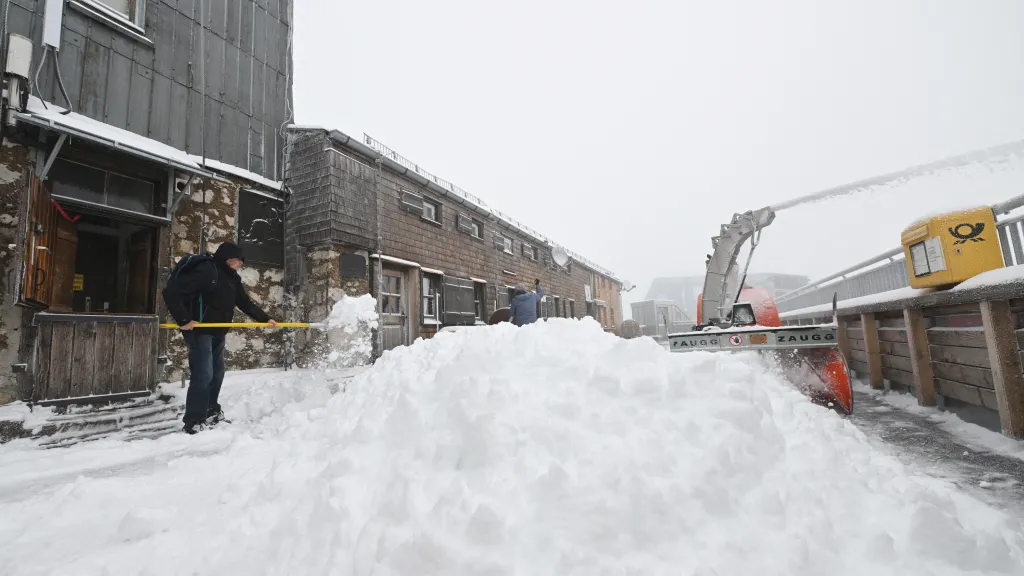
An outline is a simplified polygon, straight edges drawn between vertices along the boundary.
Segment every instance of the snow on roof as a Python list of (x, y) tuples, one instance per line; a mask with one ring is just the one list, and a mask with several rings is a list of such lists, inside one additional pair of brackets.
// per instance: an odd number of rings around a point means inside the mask
[[(402, 259), (395, 257), (385, 255), (381, 255), (380, 258), (386, 261), (411, 267), (420, 268), (421, 266), (420, 264), (412, 261)], [(369, 256), (372, 258), (378, 258), (378, 254), (374, 253)]]
[(967, 280), (952, 288), (951, 291), (967, 290), (998, 285), (1020, 283), (1024, 282), (1024, 265), (1013, 266), (995, 269), (982, 273)]
[(45, 124), (56, 130), (75, 132), (107, 142), (110, 146), (127, 151), (156, 157), (160, 159), (173, 162), (183, 168), (201, 170), (200, 164), (195, 161), (193, 156), (184, 151), (140, 135), (90, 118), (78, 113), (60, 114), (66, 110), (52, 104), (44, 105), (43, 101), (34, 96), (29, 96), (26, 112), (16, 114), (20, 118), (36, 124)]
[[(279, 181), (275, 181), (245, 169), (212, 159), (207, 158), (204, 166), (216, 171), (222, 172), (246, 179), (250, 181), (258, 184), (278, 191), (282, 190), (283, 184)], [(201, 157), (192, 155), (193, 160), (202, 165), (204, 160)]]

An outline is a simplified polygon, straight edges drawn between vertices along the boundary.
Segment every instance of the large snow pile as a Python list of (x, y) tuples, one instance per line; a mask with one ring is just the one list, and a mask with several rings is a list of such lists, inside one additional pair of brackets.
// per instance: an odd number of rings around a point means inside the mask
[[(81, 476), (60, 486), (37, 481), (29, 487), (0, 489), (0, 552), (5, 574), (137, 574), (568, 575), (572, 574), (869, 575), (1024, 574), (1024, 530), (1020, 523), (937, 480), (917, 475), (874, 447), (849, 421), (811, 403), (767, 370), (755, 356), (698, 353), (670, 354), (649, 339), (622, 340), (602, 332), (596, 322), (557, 319), (520, 329), (506, 324), (448, 333), (393, 351), (349, 383), (343, 394), (291, 397), (250, 425), (234, 425), (202, 434), (136, 442), (123, 450), (143, 451), (172, 442), (155, 463)], [(105, 445), (67, 450), (81, 459), (81, 451), (111, 449)]]

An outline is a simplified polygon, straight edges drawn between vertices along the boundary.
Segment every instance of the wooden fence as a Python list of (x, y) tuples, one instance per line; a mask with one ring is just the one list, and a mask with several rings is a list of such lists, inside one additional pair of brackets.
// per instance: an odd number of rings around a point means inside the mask
[[(993, 422), (1007, 436), (1024, 440), (1024, 286), (1024, 282), (964, 290), (938, 291), (919, 296), (845, 307), (839, 302), (838, 312), (840, 347), (853, 371), (876, 389), (887, 388), (915, 395), (919, 404), (979, 415)], [(807, 324), (832, 321), (831, 312), (819, 308), (783, 313), (784, 324)]]

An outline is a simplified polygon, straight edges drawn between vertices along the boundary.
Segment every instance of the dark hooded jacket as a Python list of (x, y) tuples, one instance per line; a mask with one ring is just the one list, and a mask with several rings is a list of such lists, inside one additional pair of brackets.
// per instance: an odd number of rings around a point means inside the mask
[[(234, 258), (245, 259), (243, 251), (234, 243), (223, 243), (217, 250), (211, 259), (203, 261), (184, 271), (175, 279), (171, 279), (162, 293), (169, 312), (179, 326), (192, 320), (213, 323), (232, 322), (236, 307), (256, 322), (267, 322), (271, 318), (251, 300), (245, 290), (239, 275), (227, 265), (227, 259)], [(196, 328), (194, 332), (218, 335), (226, 334), (227, 328)]]

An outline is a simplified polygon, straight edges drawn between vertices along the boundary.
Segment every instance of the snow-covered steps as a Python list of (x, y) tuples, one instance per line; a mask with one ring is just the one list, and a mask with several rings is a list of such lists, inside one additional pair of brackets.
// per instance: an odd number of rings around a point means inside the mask
[(181, 404), (176, 397), (154, 395), (143, 399), (95, 407), (70, 407), (62, 411), (51, 407), (30, 407), (21, 403), (0, 407), (0, 434), (4, 442), (19, 438), (35, 438), (40, 440), (40, 445), (49, 447), (70, 445), (85, 440), (111, 436), (117, 434), (134, 434), (155, 428), (160, 429), (175, 425), (180, 420)]

